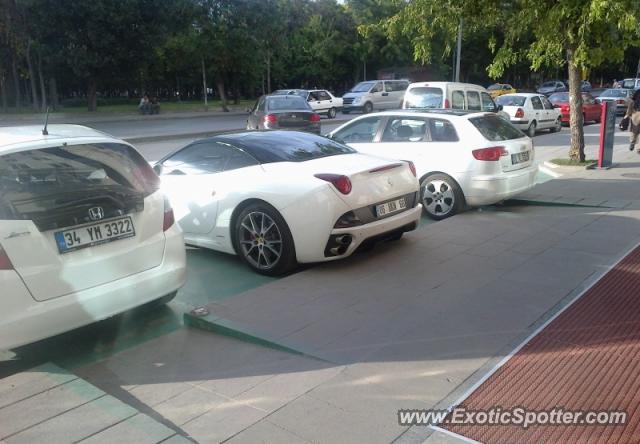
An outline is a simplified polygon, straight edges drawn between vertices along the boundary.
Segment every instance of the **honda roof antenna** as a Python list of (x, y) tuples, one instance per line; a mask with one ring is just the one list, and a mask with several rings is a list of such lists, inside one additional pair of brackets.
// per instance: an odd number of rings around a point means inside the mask
[(49, 134), (47, 129), (48, 123), (49, 111), (49, 107), (47, 107), (46, 112), (45, 118), (44, 127), (42, 131), (42, 135), (46, 135), (45, 136)]

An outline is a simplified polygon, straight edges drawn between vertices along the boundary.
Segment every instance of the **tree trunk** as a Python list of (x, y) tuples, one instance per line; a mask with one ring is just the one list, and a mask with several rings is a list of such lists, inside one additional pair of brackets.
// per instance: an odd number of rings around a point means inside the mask
[(201, 61), (202, 77), (203, 87), (203, 91), (204, 105), (205, 111), (208, 111), (208, 93), (207, 88), (206, 71), (204, 58), (202, 56)]
[(583, 162), (585, 158), (584, 128), (583, 130), (584, 118), (582, 108), (581, 81), (580, 68), (575, 64), (574, 57), (574, 47), (567, 49), (567, 57), (569, 77), (570, 119), (571, 143), (568, 157), (572, 160)]
[(3, 112), (7, 112), (7, 106), (8, 108), (7, 100), (6, 79), (6, 77), (2, 76), (4, 77), (0, 77), (0, 95), (2, 106), (2, 110)]
[(59, 98), (57, 88), (57, 82), (55, 78), (56, 77), (51, 77), (49, 81), (49, 94), (51, 103), (54, 110), (58, 109), (60, 105), (59, 102)]
[(271, 92), (271, 59), (272, 57), (271, 50), (267, 50), (266, 58), (267, 76), (267, 80), (266, 78), (267, 84), (267, 93), (270, 94)]
[(22, 104), (20, 85), (20, 83), (17, 70), (17, 66), (15, 56), (12, 61), (12, 74), (14, 82), (15, 103), (16, 109), (20, 108)]
[(95, 78), (89, 78), (87, 84), (87, 89), (88, 111), (93, 112), (97, 111), (97, 84)]
[(46, 92), (45, 83), (42, 70), (42, 59), (40, 51), (38, 51), (38, 73), (40, 85), (41, 95), (41, 109), (43, 112), (46, 111), (48, 103), (47, 102), (47, 96)]
[(31, 92), (32, 106), (35, 111), (38, 111), (40, 107), (38, 98), (35, 73), (32, 62), (31, 57), (31, 47), (32, 43), (30, 39), (27, 44), (26, 57), (29, 75), (29, 79), (31, 88)]
[(216, 82), (217, 88), (220, 98), (222, 111), (227, 112), (229, 112), (229, 109), (227, 105), (227, 101), (225, 91), (225, 86), (224, 81), (221, 76), (219, 76)]

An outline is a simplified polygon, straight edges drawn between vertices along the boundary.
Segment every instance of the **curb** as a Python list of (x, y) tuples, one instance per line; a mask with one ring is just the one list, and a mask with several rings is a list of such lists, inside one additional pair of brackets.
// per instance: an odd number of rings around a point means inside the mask
[(337, 366), (337, 363), (333, 362), (327, 360), (285, 344), (262, 334), (255, 332), (248, 331), (232, 321), (209, 314), (202, 316), (196, 316), (190, 313), (183, 313), (184, 325), (194, 328), (215, 333), (250, 343), (280, 351), (310, 358)]
[(590, 208), (615, 208), (610, 206), (600, 204), (596, 205), (592, 204), (579, 204), (580, 201), (574, 202), (550, 201), (538, 200), (522, 198), (505, 200), (505, 204), (521, 205), (538, 206), (561, 207), (567, 207)]
[(568, 166), (556, 165), (549, 161), (544, 161), (543, 166), (547, 168), (556, 173), (572, 173), (581, 172), (587, 170), (593, 169), (593, 166), (597, 165), (597, 161), (592, 163), (584, 166)]

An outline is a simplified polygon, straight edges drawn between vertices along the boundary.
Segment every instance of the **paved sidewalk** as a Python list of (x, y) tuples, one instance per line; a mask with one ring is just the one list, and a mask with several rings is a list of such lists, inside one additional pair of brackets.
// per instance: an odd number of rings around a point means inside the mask
[(90, 444), (121, 442), (150, 443), (186, 443), (190, 441), (146, 415), (140, 413), (128, 405), (72, 374), (50, 363), (0, 380), (0, 442), (8, 444), (49, 444), (78, 442)]

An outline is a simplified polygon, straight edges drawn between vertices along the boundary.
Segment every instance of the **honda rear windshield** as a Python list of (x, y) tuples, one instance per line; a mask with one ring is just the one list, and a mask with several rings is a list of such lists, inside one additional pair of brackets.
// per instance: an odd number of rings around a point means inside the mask
[(18, 152), (0, 156), (0, 219), (25, 219), (34, 220), (41, 230), (83, 222), (76, 213), (86, 206), (97, 205), (103, 206), (106, 214), (117, 215), (139, 209), (145, 197), (158, 189), (160, 180), (142, 156), (129, 146), (115, 143), (69, 145)]
[(230, 135), (221, 139), (223, 141), (240, 148), (262, 163), (283, 162), (299, 162), (337, 155), (355, 153), (355, 150), (339, 142), (320, 136), (308, 133), (285, 131), (274, 131), (270, 132), (263, 132), (247, 133), (237, 136)]
[(441, 88), (429, 87), (416, 87), (406, 91), (404, 108), (409, 109), (432, 108), (443, 108), (443, 92)]
[(485, 115), (485, 116), (469, 118), (469, 120), (488, 141), (501, 141), (522, 138), (525, 134), (501, 117), (494, 115)]
[(504, 95), (499, 97), (495, 100), (499, 105), (506, 106), (524, 106), (527, 97), (521, 96)]

